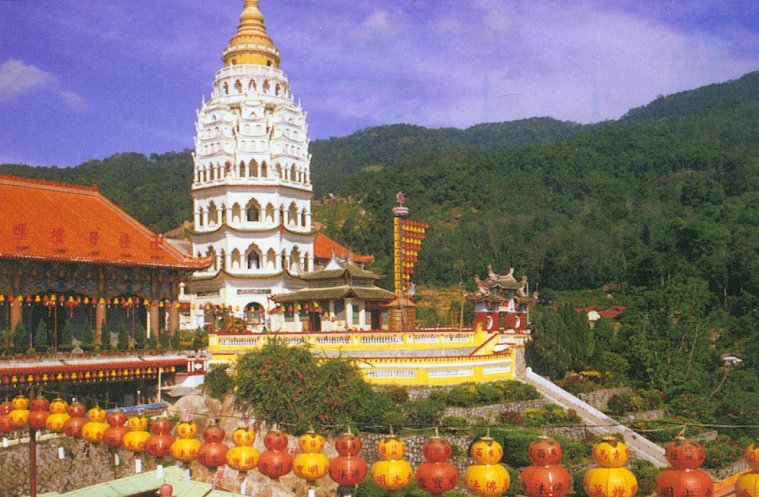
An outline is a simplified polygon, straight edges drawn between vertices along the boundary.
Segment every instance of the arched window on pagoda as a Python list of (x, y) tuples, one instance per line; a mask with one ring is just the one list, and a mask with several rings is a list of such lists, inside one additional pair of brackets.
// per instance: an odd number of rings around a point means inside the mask
[(236, 81), (234, 85), (235, 92), (238, 94), (241, 94), (242, 92), (242, 84), (240, 80), (236, 80)]
[(255, 80), (253, 79), (251, 79), (248, 84), (248, 90), (251, 91), (251, 90), (255, 92), (257, 90), (257, 86)]
[(226, 177), (230, 176), (231, 172), (231, 164), (230, 162), (226, 162), (224, 168), (224, 177)]
[(277, 177), (282, 180), (284, 180), (284, 172), (282, 168), (281, 164), (277, 163), (276, 165), (276, 169)]
[(216, 178), (214, 178), (215, 174), (215, 168), (212, 164), (209, 170), (209, 180), (212, 181)]
[(266, 261), (267, 269), (272, 271), (276, 269), (276, 253), (273, 249), (269, 249), (266, 256)]
[(248, 270), (256, 270), (261, 268), (261, 252), (259, 248), (255, 244), (251, 244), (246, 253), (246, 266)]
[(307, 227), (307, 220), (306, 209), (303, 209), (301, 212), (301, 226), (306, 227)]
[(290, 256), (290, 270), (299, 272), (302, 267), (301, 255), (300, 250), (297, 246), (292, 249)]
[(281, 254), (280, 267), (284, 270), (288, 268), (287, 257), (285, 250), (283, 250)]
[(266, 205), (265, 216), (265, 221), (268, 223), (274, 223), (275, 221), (275, 210), (274, 206), (270, 203)]
[(286, 224), (285, 213), (285, 209), (283, 205), (281, 205), (279, 211), (279, 223), (280, 225), (284, 225)]
[(211, 257), (213, 261), (213, 262), (211, 267), (213, 271), (217, 271), (219, 267), (215, 249), (211, 246), (212, 247), (209, 247), (206, 253), (206, 257)]
[(244, 161), (241, 161), (238, 166), (237, 168), (236, 175), (238, 177), (242, 177), (242, 178), (246, 177), (246, 167)]
[(288, 210), (288, 225), (297, 225), (298, 221), (298, 212), (296, 204), (293, 202), (290, 206)]
[(276, 84), (275, 89), (275, 95), (279, 96), (278, 95), (280, 94), (281, 88), (280, 84)]
[(220, 261), (220, 266), (221, 270), (225, 270), (226, 268), (226, 253), (224, 249), (222, 249), (220, 255), (219, 259)]
[(241, 254), (239, 250), (235, 248), (232, 252), (231, 255), (231, 268), (234, 270), (239, 270), (241, 267)]
[(227, 82), (224, 82), (223, 87), (223, 93), (224, 95), (228, 95), (229, 93), (229, 86)]
[(208, 213), (208, 221), (209, 225), (219, 224), (218, 217), (219, 212), (215, 203), (213, 201), (209, 204)]
[(259, 173), (258, 172), (258, 167), (259, 167), (257, 162), (254, 158), (253, 160), (251, 160), (248, 167), (249, 167), (249, 177), (254, 178), (254, 177), (258, 177)]
[(264, 94), (269, 94), (270, 88), (270, 84), (268, 80), (264, 80), (263, 86), (263, 90)]
[(296, 168), (294, 164), (291, 167), (290, 176), (290, 180), (292, 181), (296, 181)]
[(234, 203), (232, 209), (232, 221), (236, 223), (242, 222), (241, 221), (241, 208), (239, 204), (240, 203)]
[(260, 206), (255, 199), (251, 199), (246, 207), (246, 218), (247, 222), (260, 222)]
[(268, 178), (268, 166), (266, 162), (264, 161), (261, 166), (261, 177), (266, 178)]

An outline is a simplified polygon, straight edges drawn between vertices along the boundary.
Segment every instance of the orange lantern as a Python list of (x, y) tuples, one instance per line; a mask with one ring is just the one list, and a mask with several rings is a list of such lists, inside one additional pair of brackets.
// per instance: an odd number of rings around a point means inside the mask
[(10, 432), (14, 429), (10, 422), (9, 415), (12, 407), (10, 403), (6, 400), (0, 404), (0, 434)]
[[(293, 461), (293, 471), (299, 477), (307, 481), (310, 487), (319, 479), (325, 476), (329, 470), (329, 459), (321, 451), (324, 447), (325, 442), (323, 437), (317, 434), (313, 430), (309, 430), (299, 438), (298, 444), (301, 450), (295, 457)], [(311, 487), (309, 493), (311, 493)]]
[(173, 443), (170, 449), (170, 453), (173, 458), (182, 462), (189, 463), (197, 458), (201, 443), (196, 437), (197, 431), (197, 426), (195, 422), (190, 420), (188, 416), (185, 416), (186, 419), (178, 424), (175, 430), (178, 438)]
[(59, 433), (63, 432), (63, 427), (65, 423), (70, 417), (68, 410), (69, 406), (67, 402), (60, 398), (58, 398), (50, 403), (49, 409), (50, 413), (46, 420), (45, 427), (49, 430)]
[(257, 464), (259, 456), (259, 451), (253, 445), (256, 438), (256, 433), (254, 428), (247, 425), (247, 420), (243, 419), (243, 425), (234, 431), (231, 438), (235, 446), (227, 451), (225, 456), (228, 466), (240, 472), (240, 478), (244, 480), (246, 472), (255, 468)]
[(634, 474), (622, 466), (628, 461), (628, 451), (626, 445), (612, 436), (605, 436), (600, 443), (594, 445), (592, 452), (593, 458), (600, 467), (592, 468), (585, 473), (583, 483), (586, 494), (592, 497), (633, 497), (637, 491), (637, 481)]
[(83, 404), (82, 404), (74, 400), (68, 409), (69, 418), (63, 423), (63, 432), (70, 437), (80, 438), (82, 435), (82, 428), (87, 422), (85, 417), (86, 409)]
[(706, 458), (705, 451), (699, 444), (688, 441), (682, 436), (677, 436), (675, 440), (669, 443), (665, 447), (665, 456), (673, 468), (680, 470), (699, 468), (704, 462)]
[(748, 463), (749, 467), (755, 471), (759, 471), (759, 438), (754, 443), (750, 444), (744, 451), (744, 460)]
[(489, 436), (481, 438), (471, 446), (471, 456), (475, 463), (467, 468), (464, 477), (464, 484), (474, 494), (481, 497), (497, 497), (505, 493), (510, 484), (510, 477), (505, 467), (499, 463), (503, 455), (503, 449), (501, 445)]
[(106, 416), (106, 420), (108, 425), (103, 434), (103, 440), (105, 444), (112, 448), (117, 448), (123, 446), (123, 439), (130, 430), (125, 426), (124, 426), (127, 421), (127, 417), (122, 411), (111, 411)]
[(88, 417), (89, 421), (82, 427), (82, 437), (86, 440), (92, 443), (102, 443), (105, 431), (109, 425), (105, 422), (106, 418), (106, 411), (98, 406), (95, 406), (88, 411)]
[(520, 477), (520, 482), (523, 490), (528, 497), (562, 497), (568, 493), (571, 488), (571, 478), (567, 470), (559, 464), (562, 454), (561, 445), (550, 437), (542, 436), (537, 441), (533, 441), (529, 446), (528, 452), (532, 465), (523, 470)]
[(349, 431), (337, 439), (335, 443), (335, 447), (339, 455), (330, 462), (329, 469), (330, 478), (341, 486), (354, 486), (363, 481), (367, 473), (367, 464), (365, 460), (357, 454), (361, 451), (361, 440)]
[(436, 496), (455, 488), (459, 481), (459, 472), (457, 468), (447, 460), (452, 456), (452, 448), (450, 444), (440, 436), (436, 435), (427, 440), (423, 446), (422, 451), (426, 461), (418, 466), (415, 475), (417, 483), (420, 488)]
[(19, 429), (23, 428), (27, 425), (30, 412), (29, 407), (30, 403), (28, 398), (20, 394), (11, 401), (12, 409), (8, 415), (10, 423), (15, 429)]
[(742, 497), (759, 497), (759, 439), (757, 441), (748, 446), (744, 453), (744, 458), (752, 470), (741, 475), (738, 479), (735, 486), (735, 495)]
[(166, 418), (160, 417), (153, 419), (150, 428), (151, 436), (146, 440), (145, 451), (150, 455), (157, 458), (163, 458), (170, 455), (170, 449), (175, 439), (170, 434), (172, 427), (172, 423)]
[(411, 481), (413, 477), (413, 473), (410, 464), (401, 458), (405, 455), (405, 443), (396, 437), (391, 433), (389, 436), (382, 439), (378, 445), (377, 453), (381, 459), (374, 463), (371, 468), (371, 476), (373, 481), (381, 488), (389, 492), (394, 492), (408, 485)]
[(148, 424), (148, 419), (143, 415), (130, 417), (127, 422), (127, 425), (130, 431), (123, 436), (123, 446), (128, 450), (135, 453), (140, 453), (144, 451), (147, 440), (150, 436), (150, 434), (147, 430)]
[(264, 438), (264, 444), (267, 449), (260, 456), (257, 465), (258, 470), (263, 474), (275, 480), (291, 471), (292, 467), (292, 457), (287, 450), (288, 440), (287, 435), (275, 428), (269, 431)]
[(225, 435), (225, 431), (217, 425), (213, 425), (206, 428), (203, 432), (202, 436), (205, 442), (200, 448), (198, 455), (198, 462), (203, 465), (210, 468), (215, 468), (225, 464), (225, 458), (228, 448), (223, 442)]

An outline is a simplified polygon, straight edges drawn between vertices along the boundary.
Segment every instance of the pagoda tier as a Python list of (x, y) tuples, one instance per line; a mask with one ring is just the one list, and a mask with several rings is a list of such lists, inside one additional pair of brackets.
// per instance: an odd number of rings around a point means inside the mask
[(528, 326), (529, 320), (528, 310), (530, 306), (537, 301), (537, 294), (529, 295), (528, 277), (524, 275), (518, 280), (513, 276), (514, 268), (510, 268), (509, 273), (502, 275), (495, 273), (489, 264), (487, 268), (488, 276), (484, 281), (477, 275), (473, 276), (477, 290), (473, 293), (462, 292), (466, 299), (475, 304), (475, 316), (473, 326), (479, 326), (488, 331), (506, 331), (514, 333), (524, 333)]

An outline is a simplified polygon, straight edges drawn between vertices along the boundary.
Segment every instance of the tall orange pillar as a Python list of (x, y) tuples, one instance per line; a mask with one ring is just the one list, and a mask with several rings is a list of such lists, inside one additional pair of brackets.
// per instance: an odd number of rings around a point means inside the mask
[[(16, 301), (12, 301), (14, 302), (10, 302), (10, 321), (11, 331), (15, 331), (16, 327), (22, 318), (22, 304)], [(12, 295), (9, 299), (13, 299)]]
[[(106, 319), (106, 308), (105, 303), (100, 303), (99, 300), (96, 307), (95, 320), (95, 343), (101, 346), (102, 342), (102, 332), (103, 324)], [(110, 341), (110, 336), (108, 338)]]
[(158, 306), (151, 303), (149, 310), (149, 315), (151, 334), (155, 334), (157, 341), (160, 337), (159, 318), (159, 310)]
[(169, 313), (169, 331), (171, 335), (177, 332), (179, 328), (179, 308), (177, 307), (178, 303), (174, 302), (170, 304)]

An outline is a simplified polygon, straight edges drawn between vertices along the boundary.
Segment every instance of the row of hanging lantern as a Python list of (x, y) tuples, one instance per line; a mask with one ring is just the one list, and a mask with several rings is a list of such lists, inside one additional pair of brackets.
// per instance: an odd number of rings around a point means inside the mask
[(18, 305), (25, 304), (30, 306), (34, 303), (43, 305), (51, 309), (57, 305), (66, 307), (72, 309), (82, 305), (105, 305), (110, 308), (112, 306), (120, 306), (126, 309), (141, 305), (147, 307), (151, 306), (160, 308), (173, 306), (177, 308), (184, 307), (189, 308), (189, 304), (176, 302), (172, 304), (171, 301), (162, 299), (161, 300), (135, 297), (112, 298), (93, 298), (69, 295), (68, 297), (54, 294), (48, 295), (32, 295), (7, 296), (0, 294), (0, 304), (7, 302), (11, 305)]
[[(226, 464), (240, 473), (241, 493), (245, 493), (245, 474), (254, 469), (275, 480), (292, 471), (307, 482), (313, 496), (313, 483), (327, 475), (345, 490), (362, 482), (368, 473), (379, 487), (389, 492), (400, 490), (415, 480), (419, 487), (435, 496), (455, 488), (460, 480), (459, 470), (449, 461), (453, 452), (450, 444), (437, 434), (428, 438), (422, 448), (424, 460), (414, 472), (405, 458), (405, 443), (392, 433), (379, 441), (377, 451), (379, 458), (370, 468), (360, 454), (361, 439), (348, 431), (334, 442), (338, 456), (330, 461), (324, 453), (325, 439), (311, 430), (298, 439), (299, 452), (293, 457), (288, 450), (288, 436), (274, 427), (264, 438), (265, 451), (261, 453), (253, 446), (257, 431), (245, 420), (231, 435), (234, 448), (224, 444), (225, 431), (214, 423), (204, 430), (200, 441), (196, 424), (187, 414), (174, 428), (175, 437), (171, 436), (172, 424), (166, 417), (154, 417), (151, 422), (143, 415), (128, 417), (121, 411), (108, 412), (96, 405), (87, 411), (83, 404), (74, 401), (70, 404), (59, 398), (49, 403), (44, 397), (29, 399), (20, 395), (11, 401), (0, 404), (0, 433), (26, 428), (45, 429), (85, 440), (94, 444), (103, 443), (113, 449), (123, 448), (136, 454), (145, 453), (160, 460), (170, 457), (182, 463), (197, 462), (212, 469)], [(699, 468), (705, 460), (705, 452), (701, 446), (679, 436), (665, 447), (665, 455), (672, 468), (660, 471), (656, 484), (658, 497), (711, 497), (713, 490), (712, 479)], [(593, 446), (592, 455), (597, 466), (584, 473), (583, 485), (587, 495), (593, 497), (633, 497), (637, 491), (637, 479), (625, 466), (629, 456), (626, 444), (609, 435)], [(529, 445), (528, 454), (532, 465), (523, 470), (520, 477), (521, 486), (527, 497), (564, 497), (572, 488), (570, 475), (561, 464), (562, 446), (550, 437), (540, 437)], [(503, 447), (488, 435), (472, 443), (470, 451), (474, 463), (467, 468), (463, 476), (463, 485), (478, 497), (499, 497), (510, 487), (509, 473), (501, 463)], [(738, 479), (735, 492), (742, 497), (759, 497), (759, 441), (746, 449), (745, 457), (751, 468)]]

